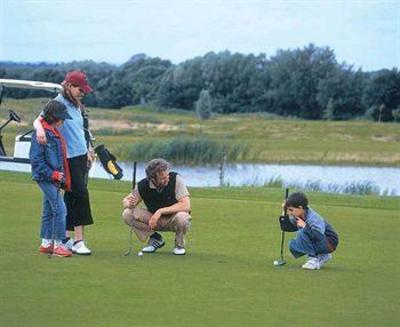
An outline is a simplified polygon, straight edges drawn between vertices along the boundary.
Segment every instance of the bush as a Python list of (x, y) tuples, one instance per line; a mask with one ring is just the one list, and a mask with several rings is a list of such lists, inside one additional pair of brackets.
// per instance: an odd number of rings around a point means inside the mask
[[(116, 150), (116, 155), (122, 158), (129, 160), (148, 161), (152, 159), (161, 157), (177, 164), (195, 165), (200, 164), (213, 164), (221, 162), (223, 154), (224, 143), (206, 137), (200, 138), (177, 137), (166, 140), (160, 139), (152, 139), (138, 142), (132, 145), (122, 145)], [(231, 143), (226, 146), (226, 155), (228, 161), (236, 161), (246, 155), (248, 151), (247, 147), (241, 144), (235, 143)]]

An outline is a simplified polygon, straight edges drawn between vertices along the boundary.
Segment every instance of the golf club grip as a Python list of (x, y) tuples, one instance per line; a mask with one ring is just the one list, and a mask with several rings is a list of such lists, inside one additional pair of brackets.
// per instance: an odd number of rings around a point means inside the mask
[[(289, 188), (286, 188), (285, 191), (285, 202), (288, 197), (289, 195)], [(286, 216), (287, 214), (287, 209), (285, 205), (283, 208), (283, 216)]]
[(136, 184), (136, 171), (137, 163), (138, 162), (134, 161), (133, 168), (132, 186), (132, 192), (135, 188)]

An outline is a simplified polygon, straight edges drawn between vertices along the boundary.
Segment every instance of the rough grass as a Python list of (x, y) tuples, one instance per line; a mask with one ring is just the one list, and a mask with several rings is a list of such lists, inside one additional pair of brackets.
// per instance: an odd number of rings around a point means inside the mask
[[(99, 180), (90, 180), (91, 200), (96, 223), (87, 229), (88, 244), (94, 250), (91, 257), (73, 257), (69, 259), (50, 259), (38, 253), (38, 231), (41, 200), (39, 189), (26, 174), (0, 172), (0, 179), (3, 193), (0, 197), (0, 239), (1, 259), (0, 282), (0, 307), (1, 325), (10, 326), (78, 325), (83, 326), (336, 326), (396, 326), (400, 318), (398, 304), (400, 263), (397, 259), (400, 201), (399, 197), (349, 196), (314, 193), (309, 194), (312, 205), (333, 224), (340, 234), (341, 242), (333, 260), (319, 272), (303, 271), (300, 267), (304, 260), (295, 260), (289, 256), (286, 249), (287, 265), (278, 269), (271, 264), (279, 256), (280, 234), (277, 224), (283, 190), (276, 188), (248, 188), (192, 189), (193, 223), (187, 242), (188, 254), (184, 257), (175, 257), (170, 253), (173, 243), (172, 234), (166, 234), (167, 245), (154, 255), (124, 257), (123, 252), (127, 249), (129, 232), (120, 219), (120, 200), (130, 188), (129, 183)], [(135, 250), (139, 249), (139, 242), (134, 242)]]
[[(371, 165), (381, 165), (400, 166), (400, 131), (399, 124), (393, 123), (381, 123), (365, 121), (310, 121), (280, 118), (272, 115), (252, 114), (217, 115), (212, 119), (204, 121), (198, 120), (193, 112), (182, 111), (160, 112), (149, 108), (127, 107), (120, 110), (92, 109), (90, 115), (92, 119), (91, 124), (98, 143), (105, 143), (112, 151), (122, 145), (127, 146), (152, 140), (187, 137), (191, 138), (206, 137), (226, 145), (238, 143), (242, 144), (249, 149), (244, 156), (236, 159), (241, 162), (291, 163)], [(29, 127), (33, 118), (48, 99), (14, 100), (8, 99), (1, 108), (12, 108), (20, 114)], [(6, 132), (5, 142), (8, 152), (12, 150), (14, 135), (10, 138)], [(102, 126), (106, 121), (110, 122), (110, 126)], [(7, 113), (2, 110), (2, 119)], [(119, 159), (136, 159), (123, 157)], [(97, 135), (95, 129), (100, 129)]]

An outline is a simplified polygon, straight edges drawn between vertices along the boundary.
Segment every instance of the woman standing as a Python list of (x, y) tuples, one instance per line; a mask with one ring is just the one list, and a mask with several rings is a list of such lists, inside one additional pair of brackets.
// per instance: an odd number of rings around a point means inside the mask
[[(73, 253), (80, 255), (91, 255), (91, 250), (85, 245), (84, 238), (84, 226), (93, 224), (93, 219), (91, 213), (87, 183), (88, 172), (94, 159), (94, 153), (84, 127), (84, 108), (81, 102), (84, 95), (92, 91), (87, 79), (85, 73), (76, 70), (68, 73), (62, 83), (63, 90), (54, 100), (59, 101), (67, 107), (68, 114), (73, 118), (68, 120), (59, 129), (67, 144), (67, 155), (70, 173), (71, 173), (71, 191), (65, 192), (64, 199), (67, 210), (67, 233), (64, 243), (67, 248), (71, 249)], [(46, 144), (47, 142), (45, 131), (40, 123), (40, 116), (34, 121), (34, 127), (37, 133), (37, 141), (41, 144)], [(74, 242), (70, 237), (70, 231), (74, 231)]]

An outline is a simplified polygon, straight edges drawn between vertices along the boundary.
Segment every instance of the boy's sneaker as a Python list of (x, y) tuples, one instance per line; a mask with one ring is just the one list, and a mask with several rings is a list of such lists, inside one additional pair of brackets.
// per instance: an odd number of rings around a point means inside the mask
[(142, 252), (147, 253), (153, 253), (158, 249), (164, 246), (165, 245), (165, 241), (163, 240), (161, 235), (157, 233), (154, 233), (150, 238), (147, 246), (142, 249)]
[(72, 256), (72, 252), (67, 249), (63, 246), (56, 246), (58, 247), (54, 247), (53, 254), (54, 256), (63, 257), (68, 257)]
[(320, 269), (320, 265), (319, 261), (317, 257), (307, 257), (309, 258), (307, 262), (304, 264), (302, 266), (303, 269), (313, 270), (317, 270)]
[(81, 241), (77, 241), (72, 247), (72, 251), (74, 254), (81, 255), (91, 255), (91, 250), (86, 247), (84, 242), (82, 239)]
[(185, 248), (181, 247), (175, 247), (173, 251), (173, 254), (176, 255), (185, 255), (186, 251), (185, 252)]
[(62, 242), (65, 248), (71, 251), (72, 251), (73, 243), (74, 245), (74, 240), (68, 237), (69, 238), (64, 239)]
[(41, 245), (39, 249), (40, 253), (46, 254), (50, 254), (53, 253), (53, 244), (50, 244), (50, 245), (46, 247), (47, 246)]
[(321, 268), (325, 263), (331, 259), (332, 259), (332, 255), (329, 253), (327, 254), (322, 254), (318, 256), (319, 264)]

